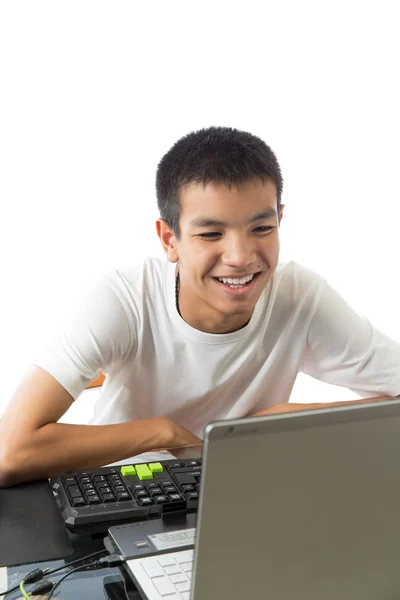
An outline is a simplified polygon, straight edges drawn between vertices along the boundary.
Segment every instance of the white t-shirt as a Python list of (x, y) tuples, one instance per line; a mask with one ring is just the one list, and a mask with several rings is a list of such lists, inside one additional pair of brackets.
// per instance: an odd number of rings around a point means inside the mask
[(347, 387), (363, 397), (400, 394), (400, 345), (371, 326), (369, 322), (353, 311), (322, 277), (294, 262), (280, 265), (259, 299), (251, 319), (244, 328), (230, 334), (210, 334), (194, 329), (180, 317), (175, 304), (175, 265), (161, 259), (149, 258), (139, 265), (128, 269), (112, 271), (102, 278), (82, 303), (82, 307), (68, 327), (34, 362), (50, 373), (75, 399), (101, 370), (107, 375), (95, 408), (91, 424), (110, 424), (165, 415), (202, 438), (205, 425), (216, 419), (239, 418), (279, 403), (288, 402), (298, 372), (304, 372), (322, 381)]

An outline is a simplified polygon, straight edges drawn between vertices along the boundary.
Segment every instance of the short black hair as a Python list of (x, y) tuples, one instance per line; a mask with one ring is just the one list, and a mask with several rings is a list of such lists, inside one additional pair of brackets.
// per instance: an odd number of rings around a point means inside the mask
[(222, 183), (230, 189), (232, 185), (259, 177), (264, 182), (271, 180), (277, 185), (277, 210), (279, 215), (283, 185), (281, 170), (276, 156), (269, 146), (260, 138), (250, 133), (229, 127), (216, 127), (212, 126), (190, 133), (178, 140), (159, 162), (156, 175), (156, 195), (161, 218), (165, 220), (179, 240), (180, 234), (180, 219), (181, 207), (179, 194), (182, 188), (192, 183), (203, 184), (204, 188), (210, 182)]

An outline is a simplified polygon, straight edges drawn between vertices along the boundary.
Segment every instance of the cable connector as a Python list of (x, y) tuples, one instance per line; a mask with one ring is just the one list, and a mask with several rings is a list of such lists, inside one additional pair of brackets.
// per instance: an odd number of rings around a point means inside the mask
[(28, 573), (26, 577), (23, 580), (24, 584), (31, 584), (41, 580), (49, 570), (49, 568), (47, 568), (43, 570), (41, 569), (36, 569)]
[(91, 569), (100, 569), (108, 567), (116, 567), (121, 565), (125, 560), (123, 557), (117, 554), (111, 554), (111, 555), (103, 557), (96, 561), (91, 565), (87, 566)]
[(56, 583), (48, 580), (46, 581), (41, 583), (32, 589), (29, 594), (30, 596), (41, 595), (45, 594), (51, 591)]

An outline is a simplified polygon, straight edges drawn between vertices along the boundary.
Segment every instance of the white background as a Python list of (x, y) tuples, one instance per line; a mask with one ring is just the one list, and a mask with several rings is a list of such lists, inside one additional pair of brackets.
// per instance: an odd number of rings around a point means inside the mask
[[(281, 228), (282, 260), (294, 259), (322, 273), (357, 310), (394, 338), (400, 340), (398, 304), (400, 118), (398, 2), (338, 1), (212, 2), (164, 1), (140, 2), (4, 0), (0, 4), (0, 224), (1, 308), (0, 312), (1, 414), (33, 354), (69, 310), (85, 283), (109, 267), (130, 265), (149, 255), (162, 255), (154, 224), (158, 215), (153, 182), (158, 161), (179, 137), (195, 129), (211, 125), (226, 125), (245, 129), (263, 138), (276, 152), (283, 171), (286, 212)], [(297, 380), (292, 401), (316, 401), (355, 398), (354, 393), (301, 377)], [(91, 399), (76, 405), (74, 419), (85, 421)]]

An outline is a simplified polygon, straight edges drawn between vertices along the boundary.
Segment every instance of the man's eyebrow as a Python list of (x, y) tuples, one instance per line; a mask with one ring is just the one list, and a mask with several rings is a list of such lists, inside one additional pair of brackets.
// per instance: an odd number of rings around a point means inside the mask
[(253, 223), (256, 221), (266, 219), (275, 218), (277, 217), (277, 213), (275, 209), (271, 207), (266, 210), (256, 214), (249, 220), (249, 223)]
[[(217, 220), (204, 217), (197, 217), (190, 221), (189, 225), (194, 228), (209, 227), (222, 227), (227, 225), (225, 222)], [(265, 219), (276, 218), (277, 216), (276, 210), (273, 208), (269, 208), (264, 211), (258, 213), (252, 216), (248, 221), (249, 224), (253, 223), (257, 221)]]

